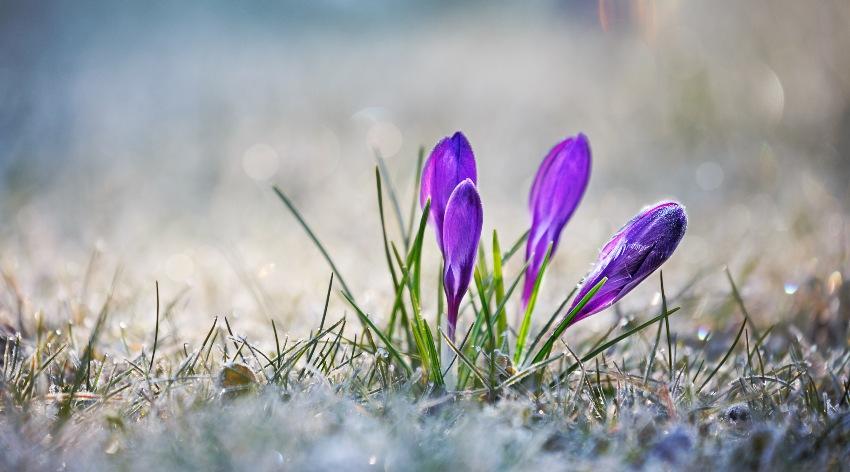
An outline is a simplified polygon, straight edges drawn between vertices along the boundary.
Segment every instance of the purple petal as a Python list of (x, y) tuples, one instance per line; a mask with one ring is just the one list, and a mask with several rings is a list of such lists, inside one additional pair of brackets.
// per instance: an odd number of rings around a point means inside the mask
[(546, 250), (551, 242), (553, 256), (557, 248), (562, 230), (578, 206), (588, 185), (591, 167), (591, 153), (588, 138), (580, 132), (576, 137), (568, 137), (553, 147), (541, 163), (530, 191), (529, 205), (532, 216), (532, 222), (526, 249), (526, 261), (530, 261), (527, 267), (522, 300), (525, 305), (530, 296), (545, 255)]
[(610, 241), (603, 246), (596, 265), (583, 283), (570, 308), (571, 311), (589, 291), (605, 277), (609, 278), (604, 285), (573, 319), (572, 324), (613, 305), (660, 267), (673, 253), (687, 230), (687, 216), (684, 208), (678, 202), (663, 202), (642, 211), (615, 234)]
[(453, 338), (460, 304), (471, 280), (483, 222), (483, 211), (479, 195), (474, 183), (471, 179), (466, 179), (455, 188), (448, 200), (443, 227), (444, 257), (445, 261), (444, 288), (447, 300), (448, 337)]
[(439, 247), (443, 250), (442, 236), (443, 232), (443, 223), (448, 201), (453, 190), (465, 179), (470, 179), (475, 186), (477, 182), (476, 164), (472, 149), (466, 137), (460, 131), (449, 137), (443, 138), (435, 147), (429, 156), (423, 169), (420, 192), (420, 203), (423, 208), (429, 197), (431, 201), (429, 220), (434, 226)]

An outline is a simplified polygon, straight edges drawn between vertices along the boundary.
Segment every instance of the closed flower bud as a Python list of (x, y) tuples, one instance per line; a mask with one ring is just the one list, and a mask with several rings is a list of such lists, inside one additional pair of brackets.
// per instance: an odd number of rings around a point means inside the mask
[(532, 216), (532, 221), (527, 243), (525, 256), (528, 263), (526, 271), (522, 299), (523, 307), (527, 304), (531, 295), (548, 247), (552, 245), (550, 258), (556, 251), (562, 230), (573, 214), (581, 200), (589, 181), (591, 166), (591, 152), (587, 137), (581, 133), (574, 137), (568, 137), (551, 149), (539, 167), (530, 192), (529, 206)]
[(642, 211), (617, 232), (601, 250), (596, 265), (584, 281), (573, 303), (572, 310), (589, 291), (603, 279), (607, 277), (607, 281), (572, 320), (572, 324), (609, 307), (618, 301), (656, 270), (671, 256), (685, 234), (687, 227), (687, 218), (684, 207), (676, 202), (662, 202)]

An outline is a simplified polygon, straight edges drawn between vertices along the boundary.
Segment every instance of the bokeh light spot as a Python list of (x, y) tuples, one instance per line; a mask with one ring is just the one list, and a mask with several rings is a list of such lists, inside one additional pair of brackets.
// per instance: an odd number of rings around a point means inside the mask
[(185, 282), (194, 274), (194, 264), (190, 257), (182, 253), (171, 255), (167, 260), (165, 266), (166, 275), (174, 282)]
[(378, 151), (384, 157), (392, 157), (400, 151), (403, 143), (403, 137), (399, 128), (392, 123), (388, 122), (377, 122), (369, 128), (367, 135), (367, 142), (370, 148)]
[(242, 164), (244, 172), (251, 178), (258, 181), (266, 181), (273, 177), (277, 172), (279, 168), (279, 156), (275, 149), (266, 144), (260, 143), (252, 146), (245, 151), (242, 157)]
[(704, 190), (709, 191), (718, 189), (723, 183), (725, 176), (724, 172), (721, 166), (715, 162), (711, 161), (701, 163), (697, 168), (695, 175), (697, 184)]

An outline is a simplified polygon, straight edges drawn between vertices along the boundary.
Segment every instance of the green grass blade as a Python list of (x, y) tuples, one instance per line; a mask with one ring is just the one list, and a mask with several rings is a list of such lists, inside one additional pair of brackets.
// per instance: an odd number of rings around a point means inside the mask
[[(396, 261), (400, 268), (401, 272), (401, 278), (398, 289), (396, 292), (393, 307), (394, 311), (399, 309), (399, 307), (403, 305), (403, 294), (405, 289), (408, 285), (409, 271), (406, 265), (394, 243), (391, 243), (391, 248)], [(413, 332), (413, 328), (411, 325), (410, 319), (407, 315), (406, 310), (402, 310), (401, 325), (404, 329), (407, 340), (408, 349), (412, 347), (414, 341)]]
[[(650, 355), (647, 360), (646, 368), (644, 374), (643, 383), (645, 384), (648, 382), (649, 376), (652, 370), (655, 358), (660, 341), (662, 329), (664, 326), (664, 319), (661, 319), (659, 323), (654, 342)], [(663, 312), (666, 312), (666, 307), (664, 307)]]
[(480, 310), (481, 315), (485, 322), (487, 330), (486, 332), (488, 342), (487, 344), (490, 351), (496, 347), (496, 338), (490, 313), (486, 298), (482, 277), (478, 267), (476, 267), (474, 273), (474, 280), (479, 297), (482, 304)]
[(522, 370), (509, 377), (498, 386), (498, 389), (502, 389), (510, 386), (518, 382), (548, 365), (559, 360), (564, 355), (562, 354), (530, 365)]
[(158, 281), (155, 281), (156, 303), (156, 312), (154, 340), (150, 362), (148, 369), (148, 376), (152, 370), (154, 365), (156, 352), (157, 348), (159, 335), (160, 313), (160, 297), (159, 286)]
[(753, 332), (754, 338), (761, 338), (759, 331), (753, 322), (742, 298), (735, 282), (728, 267), (726, 267), (725, 271), (727, 278), (732, 290), (732, 294), (744, 317), (748, 323), (749, 327)]
[(429, 198), (424, 207), (415, 239), (408, 256), (408, 267), (414, 266), (414, 270), (413, 277), (411, 281), (413, 285), (417, 301), (421, 300), (421, 253), (424, 236), (424, 232), (427, 224), (431, 203)]
[[(670, 330), (669, 317), (665, 317), (664, 321), (668, 351), (668, 363), (670, 371), (670, 382), (673, 382), (676, 369), (673, 348), (673, 343), (671, 337)], [(663, 271), (659, 273), (660, 278), (662, 305), (662, 312), (666, 313), (668, 308), (666, 294), (664, 286)]]
[(638, 326), (607, 342), (597, 347), (581, 358), (580, 362), (575, 363), (565, 370), (561, 377), (564, 377), (579, 367), (580, 363), (587, 363), (601, 353), (607, 350), (622, 341), (641, 331), (654, 323), (679, 311), (679, 306), (666, 312), (664, 312), (654, 317)]
[(403, 240), (407, 240), (408, 236), (405, 230), (404, 223), (398, 198), (393, 184), (389, 177), (389, 174), (385, 162), (378, 149), (373, 149), (380, 170), (380, 174), (387, 186), (389, 197), (391, 201), (399, 229)]
[(319, 250), (335, 274), (346, 294), (353, 299), (353, 295), (337, 267), (330, 256), (328, 252), (318, 239), (315, 234), (303, 218), (300, 213), (290, 200), (277, 186), (273, 186), (273, 190), (293, 215), (305, 231), (314, 244)]
[(539, 362), (547, 358), (555, 342), (569, 325), (573, 319), (602, 287), (608, 281), (606, 276), (592, 288), (568, 314), (559, 324), (551, 335), (546, 341), (534, 358), (533, 363)]
[(486, 254), (484, 249), (484, 245), (479, 242), (478, 249), (477, 266), (480, 270), (482, 276), (482, 280), (487, 279), (489, 275), (489, 270), (486, 259)]
[[(399, 286), (398, 277), (392, 259), (390, 252), (390, 248), (387, 235), (383, 203), (383, 197), (380, 170), (376, 167), (375, 172), (377, 196), (378, 202), (383, 244), (386, 261), (390, 272), (394, 292), (398, 292)], [(399, 310), (404, 310), (404, 305), (394, 305), (390, 316), (390, 320), (386, 330), (388, 337), (392, 338), (395, 326), (395, 322)]]
[(410, 297), (411, 309), (414, 319), (412, 325), (413, 338), (424, 368), (429, 371), (429, 375), (435, 383), (441, 383), (442, 379), (439, 367), (439, 356), (434, 356), (433, 336), (430, 340), (421, 316), (420, 290), (421, 258), (421, 253), (424, 236), (424, 231), (427, 224), (428, 213), (430, 209), (430, 200), (425, 205), (416, 236), (408, 254), (405, 274), (409, 274), (412, 268), (413, 276), (404, 277), (407, 281), (407, 286)]
[(444, 381), (441, 368), (441, 360), (430, 328), (426, 320), (420, 318), (422, 327), (423, 339), (427, 347), (431, 364), (431, 379), (435, 384), (440, 386), (444, 385)]
[(548, 332), (558, 315), (560, 313), (564, 310), (568, 302), (571, 300), (578, 288), (574, 287), (567, 296), (552, 313), (547, 322), (538, 333), (534, 340), (527, 349), (527, 352), (533, 352), (543, 337)]
[(416, 172), (412, 194), (412, 197), (408, 221), (408, 225), (406, 233), (408, 237), (404, 240), (404, 248), (406, 252), (409, 248), (409, 237), (412, 233), (413, 229), (413, 224), (415, 220), (415, 212), (419, 199), (419, 193), (425, 150), (424, 146), (420, 146), (418, 152), (416, 168)]
[[(492, 240), (493, 274), (493, 284), (495, 291), (496, 306), (502, 305), (505, 298), (505, 294), (502, 267), (502, 254), (496, 230), (494, 230)], [(508, 331), (506, 310), (503, 308), (496, 312), (497, 347), (505, 346), (507, 339), (507, 331)]]
[(71, 388), (66, 398), (60, 406), (57, 413), (58, 421), (54, 425), (55, 430), (60, 429), (70, 417), (71, 410), (75, 395), (80, 389), (89, 376), (90, 364), (94, 355), (94, 346), (98, 339), (110, 308), (120, 270), (117, 270), (113, 279), (112, 287), (99, 313), (80, 361), (79, 366), (76, 370)]
[(480, 372), (474, 364), (448, 337), (441, 329), (439, 331), (444, 340), (450, 348), (466, 367), (473, 374), (481, 381), (483, 385), (488, 385), (486, 378), (483, 373)]
[(525, 344), (531, 325), (531, 320), (539, 290), (541, 286), (543, 278), (551, 257), (553, 246), (551, 242), (548, 246), (541, 266), (536, 276), (535, 283), (524, 314), (519, 333), (518, 333), (514, 355), (514, 363), (518, 365), (524, 353)]
[(717, 365), (711, 372), (708, 376), (702, 383), (695, 393), (700, 393), (703, 389), (716, 374), (725, 363), (728, 359), (734, 350), (741, 338), (747, 325), (747, 320), (745, 319), (742, 323), (740, 328), (733, 342), (723, 357)]
[(388, 351), (399, 363), (408, 375), (412, 375), (412, 369), (392, 342), (386, 336), (369, 318), (367, 314), (363, 312), (350, 296), (344, 292), (341, 292), (343, 296), (354, 309), (360, 319), (381, 339)]
[(531, 230), (527, 230), (511, 247), (502, 257), (502, 263), (506, 264), (528, 238), (530, 231)]
[[(318, 328), (317, 333), (321, 333), (324, 328), (325, 323), (328, 309), (329, 305), (330, 296), (332, 291), (334, 277), (332, 273), (330, 278), (325, 300), (322, 314), (319, 327)], [(313, 345), (313, 346), (309, 353), (308, 353), (306, 362), (310, 364), (313, 358), (318, 343)]]

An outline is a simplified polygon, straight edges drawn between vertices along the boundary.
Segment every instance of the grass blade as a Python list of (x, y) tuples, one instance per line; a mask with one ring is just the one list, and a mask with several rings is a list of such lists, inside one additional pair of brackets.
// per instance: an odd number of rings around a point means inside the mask
[[(505, 298), (505, 293), (502, 269), (502, 254), (496, 230), (494, 230), (492, 239), (493, 271), (493, 285), (495, 290), (496, 306), (502, 305)], [(496, 312), (497, 347), (506, 346), (508, 328), (506, 310), (503, 308)]]
[(524, 353), (525, 342), (531, 326), (531, 318), (536, 302), (537, 297), (544, 275), (549, 263), (552, 254), (553, 244), (549, 243), (548, 247), (541, 266), (536, 275), (535, 283), (527, 305), (517, 338), (514, 356), (514, 363), (518, 365)]
[[(383, 244), (386, 261), (390, 272), (394, 292), (398, 291), (398, 279), (390, 252), (390, 248), (387, 235), (384, 210), (383, 202), (382, 181), (379, 169), (377, 166), (375, 170), (376, 187), (378, 204)], [(399, 306), (394, 306), (391, 314), (389, 323), (386, 332), (391, 339), (393, 333), (397, 314), (400, 309), (404, 309), (403, 305)]]
[(521, 246), (527, 239), (530, 233), (530, 230), (525, 231), (520, 237), (502, 257), (502, 263), (506, 264)]
[(305, 231), (314, 244), (319, 250), (339, 280), (344, 292), (353, 299), (353, 295), (341, 274), (327, 251), (291, 201), (277, 186), (273, 186), (273, 190), (293, 215)]
[(405, 230), (404, 223), (398, 198), (393, 184), (389, 177), (389, 175), (385, 161), (381, 155), (379, 150), (376, 148), (373, 150), (375, 154), (376, 160), (380, 169), (379, 173), (387, 186), (388, 192), (393, 208), (399, 229), (403, 240), (407, 241), (409, 237)]
[(408, 375), (412, 375), (412, 370), (408, 363), (404, 359), (399, 351), (395, 346), (375, 324), (369, 319), (368, 315), (361, 310), (350, 296), (344, 292), (341, 292), (343, 296), (353, 308), (362, 321), (380, 338), (391, 355), (396, 358), (399, 363)]
[(571, 323), (573, 319), (602, 287), (608, 281), (606, 276), (590, 290), (559, 324), (554, 331), (541, 348), (537, 355), (533, 359), (532, 363), (537, 363), (547, 358), (555, 342)]
[(529, 352), (534, 352), (535, 348), (542, 338), (549, 330), (557, 315), (563, 311), (567, 304), (572, 298), (577, 290), (575, 286), (568, 295), (554, 311), (547, 322), (529, 346), (527, 350)]
[(409, 237), (412, 233), (413, 229), (413, 224), (415, 220), (415, 212), (419, 199), (419, 193), (425, 150), (424, 146), (420, 146), (418, 152), (416, 168), (416, 174), (413, 188), (412, 197), (408, 221), (407, 233), (408, 237), (404, 241), (404, 248), (406, 252), (409, 248)]
[(747, 325), (747, 320), (745, 319), (742, 323), (740, 328), (736, 336), (734, 341), (723, 357), (717, 365), (703, 382), (697, 390), (696, 393), (699, 393), (716, 374), (725, 363), (728, 359), (734, 350), (741, 338)]
[(461, 351), (448, 337), (441, 329), (439, 331), (444, 340), (450, 348), (455, 354), (477, 378), (481, 381), (484, 386), (488, 385), (487, 381), (483, 373), (480, 372), (477, 368)]
[(622, 341), (641, 331), (654, 323), (679, 311), (679, 306), (666, 312), (660, 314), (615, 338), (595, 348), (589, 353), (582, 357), (580, 361), (573, 364), (560, 375), (561, 380), (571, 373), (582, 364), (588, 362), (600, 354)]
[(160, 297), (159, 286), (158, 281), (155, 281), (156, 303), (156, 310), (155, 333), (154, 340), (150, 362), (148, 370), (148, 376), (153, 368), (155, 359), (158, 342), (159, 334), (160, 308)]

